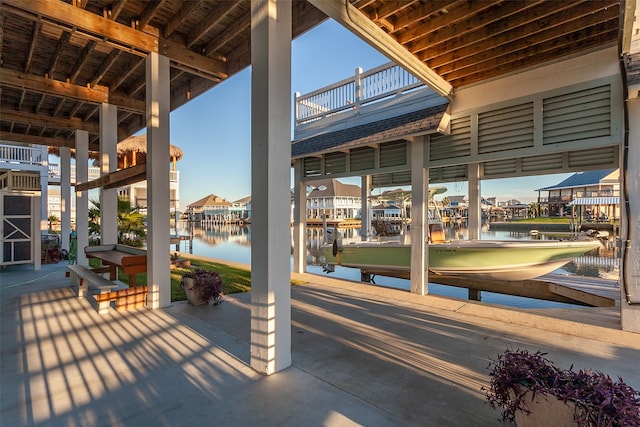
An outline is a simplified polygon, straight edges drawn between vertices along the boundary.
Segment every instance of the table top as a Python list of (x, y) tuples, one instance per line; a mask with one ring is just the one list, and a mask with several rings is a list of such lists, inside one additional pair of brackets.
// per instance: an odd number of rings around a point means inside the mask
[(135, 265), (146, 264), (146, 255), (134, 255), (128, 252), (113, 249), (111, 250), (107, 250), (87, 251), (85, 255), (89, 258), (96, 258), (101, 260), (102, 262), (121, 267), (131, 265)]

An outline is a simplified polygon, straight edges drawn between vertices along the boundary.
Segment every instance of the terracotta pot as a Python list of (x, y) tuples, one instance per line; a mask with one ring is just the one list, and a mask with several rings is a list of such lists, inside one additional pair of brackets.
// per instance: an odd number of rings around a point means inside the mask
[(569, 401), (566, 403), (552, 396), (537, 394), (532, 401), (532, 394), (529, 390), (524, 397), (524, 403), (531, 412), (530, 415), (523, 411), (518, 411), (515, 415), (515, 419), (517, 427), (534, 427), (538, 426), (553, 427), (574, 427), (578, 425), (574, 418), (575, 405)]
[(194, 305), (202, 305), (207, 304), (205, 300), (201, 299), (193, 289), (194, 283), (194, 278), (184, 278), (184, 288), (188, 303)]

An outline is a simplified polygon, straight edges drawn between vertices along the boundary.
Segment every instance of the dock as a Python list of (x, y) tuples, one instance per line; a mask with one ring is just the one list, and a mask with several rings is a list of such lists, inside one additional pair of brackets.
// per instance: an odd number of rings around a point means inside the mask
[[(336, 228), (340, 228), (344, 229), (349, 228), (361, 228), (361, 219), (326, 219), (325, 221), (327, 227)], [(319, 218), (308, 218), (306, 222), (306, 226), (312, 228), (321, 228), (324, 226), (323, 219)]]
[[(498, 281), (489, 279), (473, 278), (458, 276), (447, 276), (429, 273), (429, 282), (450, 286), (460, 287), (469, 289), (469, 299), (480, 300), (480, 292), (484, 291), (571, 304), (595, 307), (614, 307), (620, 305), (620, 289), (617, 281), (599, 278), (553, 274), (544, 275), (534, 279), (511, 281)], [(410, 279), (410, 272), (378, 269), (361, 269), (361, 282), (372, 282), (375, 275), (379, 275), (406, 279)]]

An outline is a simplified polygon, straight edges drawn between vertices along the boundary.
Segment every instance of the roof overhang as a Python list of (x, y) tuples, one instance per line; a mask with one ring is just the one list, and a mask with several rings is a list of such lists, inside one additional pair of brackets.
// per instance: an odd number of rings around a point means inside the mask
[(292, 160), (309, 156), (317, 156), (328, 152), (345, 150), (362, 146), (369, 146), (395, 140), (410, 140), (417, 136), (438, 132), (446, 133), (449, 122), (447, 112), (449, 103), (444, 103), (436, 106), (377, 121), (298, 140), (292, 142)]

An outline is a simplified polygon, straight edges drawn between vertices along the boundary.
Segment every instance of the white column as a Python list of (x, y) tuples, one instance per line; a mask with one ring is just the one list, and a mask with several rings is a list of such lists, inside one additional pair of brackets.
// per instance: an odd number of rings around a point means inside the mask
[[(100, 161), (101, 175), (106, 175), (117, 169), (117, 106), (104, 103), (100, 107)], [(100, 189), (100, 218), (101, 240), (101, 244), (117, 244), (117, 216), (118, 212), (117, 199), (117, 188), (109, 189)]]
[[(48, 197), (48, 146), (41, 146), (41, 155), (43, 167), (40, 170), (41, 195), (39, 209), (41, 213), (40, 218), (40, 235), (44, 234), (48, 234), (48, 208), (49, 204)], [(39, 250), (37, 254), (41, 254)]]
[[(87, 266), (88, 262), (83, 250), (88, 244), (88, 190), (86, 191), (76, 191), (76, 221), (77, 243), (77, 264)], [(86, 183), (88, 180), (88, 132), (83, 130), (75, 130), (75, 137), (76, 159), (76, 183)]]
[(252, 282), (251, 343), (251, 366), (257, 371), (268, 375), (286, 368), (291, 365), (291, 326), (289, 237), (290, 178), (291, 146), (290, 142), (291, 104), (291, 0), (253, 0), (251, 5), (252, 105), (252, 211), (251, 278)]
[(628, 99), (627, 103), (629, 122), (628, 163), (621, 173), (626, 175), (626, 192), (621, 195), (621, 238), (624, 246), (623, 253), (623, 268), (621, 268), (621, 326), (623, 330), (640, 333), (640, 220), (640, 171), (640, 121), (632, 119), (640, 117), (640, 97)]
[(469, 239), (480, 239), (481, 229), (481, 207), (480, 200), (481, 196), (480, 175), (480, 166), (478, 162), (468, 164), (468, 196), (469, 200), (468, 211), (468, 225)]
[(303, 273), (306, 269), (306, 184), (302, 181), (303, 169), (303, 160), (299, 159), (294, 162), (294, 201), (293, 224), (293, 230), (294, 260), (293, 271), (297, 273)]
[(362, 241), (366, 241), (371, 231), (370, 209), (369, 198), (371, 187), (371, 175), (361, 176), (361, 224), (360, 233)]
[(421, 295), (428, 294), (428, 252), (427, 247), (428, 225), (426, 220), (427, 216), (428, 200), (427, 192), (428, 170), (424, 166), (424, 149), (426, 136), (421, 136), (416, 138), (411, 144), (411, 179), (412, 195), (411, 218), (411, 271), (410, 275), (411, 283), (411, 292)]
[(147, 244), (147, 268), (149, 292), (149, 297), (148, 305), (154, 309), (171, 305), (170, 260), (170, 210), (169, 187), (170, 141), (170, 62), (167, 57), (152, 53), (146, 59), (146, 80), (147, 168), (146, 173), (148, 190), (148, 200), (147, 221), (148, 225)]
[(71, 195), (71, 174), (70, 147), (60, 147), (60, 194), (61, 248), (62, 248), (68, 251), (69, 247), (69, 238), (71, 230), (71, 210), (72, 206)]

